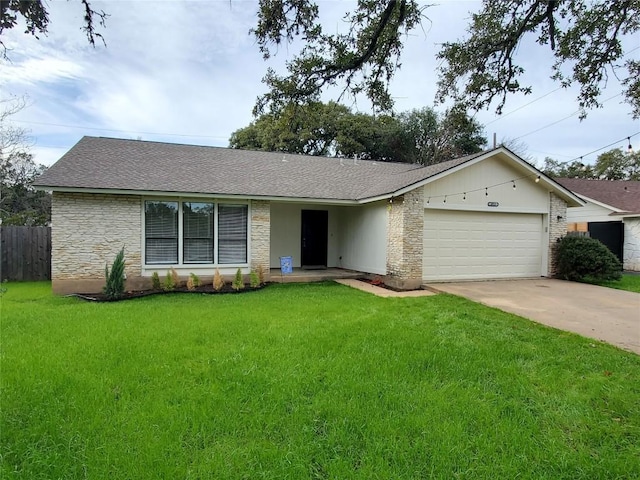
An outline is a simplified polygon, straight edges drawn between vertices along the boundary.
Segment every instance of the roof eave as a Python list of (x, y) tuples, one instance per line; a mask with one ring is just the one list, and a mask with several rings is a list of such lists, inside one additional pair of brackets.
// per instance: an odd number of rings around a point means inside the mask
[(357, 205), (361, 203), (357, 200), (351, 199), (335, 199), (304, 197), (287, 197), (256, 195), (245, 195), (213, 193), (182, 192), (176, 191), (134, 190), (108, 188), (63, 187), (58, 186), (38, 185), (33, 186), (38, 190), (65, 193), (78, 193), (112, 195), (130, 195), (148, 197), (168, 197), (197, 198), (201, 199), (208, 198), (223, 199), (277, 201), (291, 203), (309, 203), (331, 205)]
[(610, 210), (614, 213), (621, 210), (619, 208), (605, 203), (579, 193), (576, 194), (587, 203), (592, 203), (603, 208)]

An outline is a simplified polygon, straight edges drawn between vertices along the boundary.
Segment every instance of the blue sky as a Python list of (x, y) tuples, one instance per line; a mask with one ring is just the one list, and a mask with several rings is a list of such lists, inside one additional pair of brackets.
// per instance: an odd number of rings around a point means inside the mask
[[(51, 165), (84, 135), (103, 136), (206, 145), (227, 146), (232, 131), (250, 124), (256, 97), (266, 91), (261, 80), (268, 66), (284, 73), (284, 64), (297, 50), (297, 45), (283, 46), (271, 60), (264, 62), (249, 31), (256, 23), (257, 2), (236, 0), (206, 1), (92, 1), (93, 9), (102, 9), (110, 15), (105, 28), (100, 30), (108, 45), (89, 46), (82, 30), (82, 8), (79, 1), (49, 1), (50, 33), (38, 40), (22, 33), (20, 26), (2, 35), (11, 60), (0, 64), (0, 97), (27, 95), (29, 106), (13, 117), (16, 124), (29, 130), (34, 142), (32, 149), (37, 162)], [(501, 118), (491, 110), (477, 113), (476, 118), (484, 125), (487, 138), (515, 139), (526, 144), (526, 154), (541, 165), (546, 155), (565, 162), (612, 143), (626, 149), (626, 137), (640, 131), (640, 122), (631, 118), (629, 105), (621, 103), (621, 87), (612, 75), (603, 96), (603, 108), (591, 111), (585, 121), (578, 120), (575, 89), (560, 89), (550, 78), (551, 54), (547, 47), (535, 47), (524, 41), (518, 54), (527, 72), (525, 79), (533, 85), (532, 95), (510, 97)], [(391, 85), (397, 112), (434, 105), (437, 44), (463, 37), (469, 13), (479, 7), (478, 1), (443, 1), (425, 11), (430, 20), (407, 38), (401, 68)], [(352, 1), (318, 1), (325, 28), (329, 31), (346, 28), (340, 17), (356, 4)], [(634, 50), (627, 58), (640, 58), (640, 36), (626, 39), (627, 50)], [(365, 99), (345, 99), (356, 110), (371, 112)], [(640, 134), (631, 139), (635, 149), (640, 148)], [(595, 161), (597, 153), (584, 157), (585, 163)], [(326, 92), (325, 100), (333, 99), (336, 92)]]

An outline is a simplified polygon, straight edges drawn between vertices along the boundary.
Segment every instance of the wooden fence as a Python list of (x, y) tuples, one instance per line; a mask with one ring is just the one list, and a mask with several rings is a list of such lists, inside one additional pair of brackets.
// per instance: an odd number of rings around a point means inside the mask
[(0, 280), (17, 281), (47, 280), (51, 278), (51, 227), (6, 226), (0, 228)]

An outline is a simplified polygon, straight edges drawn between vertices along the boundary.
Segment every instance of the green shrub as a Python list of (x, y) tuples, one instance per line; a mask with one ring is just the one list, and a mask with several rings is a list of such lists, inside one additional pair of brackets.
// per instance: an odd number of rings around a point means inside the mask
[(161, 287), (161, 282), (157, 271), (154, 271), (151, 277), (152, 284), (152, 288), (155, 290), (159, 290), (163, 287)]
[(243, 276), (240, 268), (238, 268), (233, 281), (232, 284), (232, 288), (237, 291), (243, 289), (244, 289), (245, 285), (244, 286)]
[(107, 298), (112, 299), (120, 298), (124, 294), (125, 286), (125, 275), (124, 246), (117, 255), (113, 263), (110, 272), (107, 265), (105, 265), (105, 275), (106, 283), (103, 291)]
[(162, 287), (163, 291), (171, 291), (175, 290), (176, 286), (176, 284), (174, 280), (174, 276), (173, 276), (171, 271), (167, 271)]
[(200, 281), (199, 277), (195, 274), (194, 273), (190, 273), (189, 277), (186, 284), (187, 288), (190, 291), (194, 291), (199, 285), (200, 287)]
[(250, 285), (252, 288), (256, 288), (260, 286), (261, 283), (259, 277), (258, 273), (254, 271), (250, 271)]
[(557, 276), (566, 280), (579, 281), (604, 281), (619, 280), (622, 275), (622, 266), (618, 258), (603, 244), (594, 238), (574, 236), (566, 236), (560, 240), (557, 250)]

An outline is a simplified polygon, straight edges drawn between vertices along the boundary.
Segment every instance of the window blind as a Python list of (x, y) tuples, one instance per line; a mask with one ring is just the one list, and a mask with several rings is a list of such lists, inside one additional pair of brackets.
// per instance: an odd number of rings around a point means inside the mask
[(145, 260), (146, 264), (170, 264), (177, 263), (178, 249), (178, 202), (145, 201)]
[[(182, 265), (187, 264), (224, 264), (246, 264), (248, 257), (248, 205), (215, 204), (211, 202), (144, 201), (145, 243), (145, 263), (149, 265), (170, 264)], [(217, 259), (214, 250), (217, 244)], [(217, 226), (215, 218), (217, 206)]]
[(248, 207), (245, 205), (228, 205), (220, 204), (218, 208), (218, 263), (223, 264), (247, 263), (247, 227)]
[(214, 203), (201, 203), (185, 202), (183, 205), (183, 263), (214, 263), (213, 253), (214, 245)]

